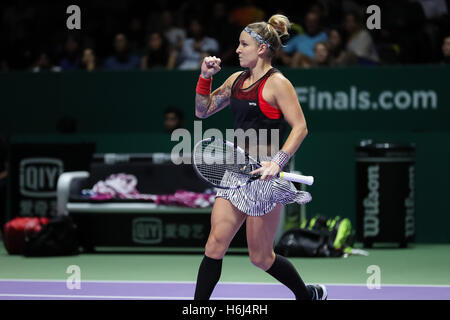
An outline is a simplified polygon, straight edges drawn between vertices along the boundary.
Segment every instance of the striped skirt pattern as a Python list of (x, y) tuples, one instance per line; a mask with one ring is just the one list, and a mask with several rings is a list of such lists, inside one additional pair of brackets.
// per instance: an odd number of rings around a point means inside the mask
[[(269, 212), (274, 209), (277, 203), (285, 204), (294, 203), (304, 204), (312, 200), (310, 193), (298, 190), (295, 187), (291, 182), (285, 180), (275, 179), (269, 180), (257, 180), (237, 189), (226, 189), (216, 188), (216, 198), (219, 197), (229, 200), (236, 208), (250, 216), (261, 216)], [(224, 176), (221, 184), (225, 186), (230, 185), (240, 185), (249, 178), (235, 173), (227, 172)]]

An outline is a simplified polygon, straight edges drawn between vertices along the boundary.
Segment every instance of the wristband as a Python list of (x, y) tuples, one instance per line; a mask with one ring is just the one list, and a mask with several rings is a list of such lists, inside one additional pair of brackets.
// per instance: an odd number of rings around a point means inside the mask
[(197, 93), (201, 95), (210, 95), (211, 91), (212, 77), (208, 79), (203, 78), (200, 74), (197, 84), (196, 90), (196, 94)]
[(290, 158), (290, 155), (286, 152), (282, 150), (281, 150), (272, 158), (274, 159), (270, 160), (274, 162), (282, 168), (287, 164)]

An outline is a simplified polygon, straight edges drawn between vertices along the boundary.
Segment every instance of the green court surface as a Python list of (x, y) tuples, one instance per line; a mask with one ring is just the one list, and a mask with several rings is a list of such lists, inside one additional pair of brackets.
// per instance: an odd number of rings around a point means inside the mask
[[(188, 254), (136, 252), (121, 253), (106, 251), (99, 253), (81, 254), (76, 256), (62, 257), (29, 258), (19, 255), (8, 255), (2, 243), (0, 243), (0, 279), (22, 279), (63, 280), (68, 278), (67, 268), (71, 265), (76, 265), (80, 267), (81, 279), (86, 280), (115, 281), (172, 281), (195, 282), (198, 268), (202, 258), (202, 252)], [(347, 258), (288, 258), (295, 265), (305, 282), (312, 283), (343, 284), (365, 284), (370, 275), (367, 268), (374, 265), (379, 267), (382, 284), (423, 285), (450, 285), (450, 245), (440, 244), (410, 244), (407, 249), (389, 248), (378, 248), (368, 249), (369, 256), (351, 256)], [(275, 283), (276, 281), (263, 271), (252, 265), (246, 253), (229, 253), (224, 257), (222, 273), (220, 281), (225, 282), (254, 282)]]

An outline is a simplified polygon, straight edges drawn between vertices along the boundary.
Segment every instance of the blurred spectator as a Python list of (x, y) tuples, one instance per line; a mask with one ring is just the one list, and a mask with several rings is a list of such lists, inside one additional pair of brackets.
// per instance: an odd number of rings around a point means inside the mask
[(320, 2), (313, 2), (309, 7), (307, 11), (308, 12), (312, 12), (317, 14), (318, 15), (322, 26), (327, 26), (329, 25), (328, 16), (328, 11), (324, 3)]
[(94, 50), (91, 48), (86, 48), (85, 50), (84, 48), (81, 64), (81, 68), (87, 71), (94, 71), (96, 68), (96, 58)]
[(131, 51), (136, 52), (141, 52), (145, 49), (145, 45), (144, 41), (145, 37), (145, 34), (142, 21), (140, 18), (136, 17), (132, 17), (129, 22), (127, 35), (128, 39), (128, 44)]
[(170, 49), (168, 42), (160, 32), (153, 32), (148, 36), (147, 47), (147, 52), (141, 59), (141, 69), (145, 70), (153, 68), (162, 68), (173, 69), (175, 65), (176, 59), (176, 54), (175, 49)]
[(44, 72), (46, 71), (57, 72), (61, 71), (61, 67), (52, 64), (51, 58), (49, 56), (47, 52), (42, 52), (40, 53), (39, 53), (35, 63), (33, 67), (32, 68), (32, 72)]
[(348, 35), (346, 46), (347, 51), (354, 53), (359, 59), (361, 63), (365, 61), (379, 63), (379, 57), (370, 33), (365, 29), (363, 19), (361, 15), (357, 11), (353, 11), (345, 14), (344, 21), (344, 27)]
[[(15, 4), (10, 4), (2, 9), (2, 16), (5, 27), (10, 28), (8, 29), (13, 30), (19, 23), (23, 23), (27, 24), (31, 22), (36, 16), (36, 7), (31, 5), (25, 0), (19, 0), (12, 2)], [(10, 36), (16, 36), (11, 34)]]
[(328, 32), (328, 44), (330, 53), (330, 57), (333, 65), (338, 66), (346, 66), (358, 64), (358, 60), (355, 54), (348, 52), (344, 49), (343, 37), (341, 31), (337, 28), (331, 28)]
[(226, 4), (223, 2), (215, 2), (212, 7), (211, 13), (208, 17), (207, 26), (207, 33), (216, 39), (220, 42), (225, 40), (229, 35), (230, 19), (227, 14)]
[(300, 66), (312, 63), (314, 55), (314, 47), (317, 42), (323, 41), (327, 41), (327, 37), (326, 33), (322, 31), (322, 28), (319, 13), (311, 11), (306, 14), (305, 21), (305, 33), (303, 34), (297, 35), (290, 40), (288, 42), (284, 48), (282, 55), (283, 61), (292, 67), (300, 67)]
[[(295, 21), (301, 22), (301, 26), (294, 23), (291, 27), (291, 44), (275, 58), (284, 65), (298, 66), (311, 64), (314, 56), (314, 45), (326, 38), (314, 39), (321, 34), (320, 26), (327, 28), (341, 23), (347, 31), (342, 34), (344, 52), (346, 57), (358, 58), (359, 63), (386, 64), (405, 64), (438, 63), (442, 60), (442, 37), (450, 32), (449, 6), (450, 0), (398, 0), (394, 1), (324, 0), (314, 0), (286, 3), (277, 2), (265, 3), (250, 0), (209, 2), (188, 0), (173, 3), (166, 0), (151, 2), (136, 1), (126, 2), (88, 1), (82, 5), (83, 19), (83, 32), (69, 31), (72, 37), (79, 35), (83, 38), (62, 39), (68, 32), (64, 26), (67, 16), (59, 14), (68, 7), (62, 2), (52, 3), (46, 1), (40, 6), (27, 0), (16, 0), (0, 4), (0, 71), (19, 70), (57, 70), (54, 65), (60, 66), (62, 70), (88, 69), (82, 61), (85, 55), (81, 48), (95, 48), (96, 63), (90, 63), (98, 68), (112, 54), (105, 68), (116, 70), (138, 69), (141, 65), (140, 56), (147, 54), (147, 32), (155, 30), (162, 32), (169, 42), (169, 46), (180, 52), (187, 34), (185, 19), (189, 23), (189, 17), (202, 17), (200, 24), (204, 27), (205, 35), (217, 40), (220, 51), (215, 54), (221, 57), (223, 66), (239, 66), (235, 51), (238, 37), (244, 26), (252, 22), (266, 20), (268, 13), (282, 12)], [(344, 13), (356, 11), (365, 21), (365, 10), (368, 5), (378, 3), (382, 10), (382, 30), (366, 30), (364, 20), (360, 30), (354, 16), (344, 18)], [(115, 37), (119, 29), (127, 35), (127, 53), (111, 52), (111, 39)], [(301, 36), (309, 40), (307, 53), (289, 46), (294, 46)], [(330, 40), (330, 50), (339, 65), (353, 64), (351, 60), (339, 63), (339, 55)], [(46, 54), (37, 59), (36, 54), (44, 48)], [(312, 31), (315, 24), (319, 24), (318, 31)], [(305, 18), (305, 13), (312, 14)]]
[(259, 21), (263, 21), (265, 17), (265, 11), (259, 7), (251, 0), (244, 0), (245, 4), (237, 7), (230, 12), (230, 18), (232, 22), (238, 27), (243, 28), (249, 24), (255, 22)]
[(122, 33), (120, 33), (115, 36), (114, 43), (115, 54), (107, 58), (104, 64), (104, 68), (110, 70), (128, 70), (139, 69), (140, 65), (140, 59), (135, 55), (131, 53), (126, 36)]
[(161, 15), (161, 30), (163, 30), (165, 36), (168, 41), (170, 48), (177, 50), (181, 50), (184, 40), (186, 37), (186, 31), (183, 29), (176, 26), (173, 21), (173, 14), (168, 10), (164, 10)]
[(331, 55), (329, 43), (327, 42), (318, 42), (315, 44), (314, 51), (315, 53), (313, 61), (311, 65), (311, 66), (316, 67), (333, 66), (334, 62)]
[(450, 64), (450, 36), (448, 36), (444, 38), (442, 46), (442, 50), (443, 58), (441, 62), (443, 64)]
[(219, 42), (220, 51), (219, 56), (222, 62), (221, 63), (222, 66), (239, 66), (239, 61), (238, 56), (235, 51), (237, 46), (237, 40), (239, 37), (240, 32), (242, 31), (242, 27), (236, 25), (231, 22), (231, 17), (229, 16), (227, 6), (225, 2), (215, 2), (212, 8), (212, 12), (208, 19), (206, 29), (208, 34)]
[(342, 56), (344, 51), (343, 46), (343, 40), (341, 32), (336, 28), (332, 28), (328, 30), (328, 41), (330, 52), (330, 54), (333, 60), (339, 60), (341, 56)]
[(444, 15), (448, 14), (448, 10), (447, 5), (445, 0), (413, 0), (419, 3), (421, 5), (425, 15), (427, 19), (430, 19), (439, 18)]
[(62, 58), (60, 61), (60, 66), (63, 71), (71, 71), (80, 69), (81, 65), (81, 57), (79, 51), (79, 44), (78, 40), (76, 40), (74, 36), (69, 35), (65, 42), (64, 49), (64, 53)]
[(182, 111), (182, 110), (172, 106), (170, 106), (165, 109), (163, 114), (164, 116), (164, 128), (167, 133), (171, 133), (175, 130), (183, 127), (183, 123), (184, 115)]
[(184, 70), (193, 69), (199, 69), (203, 58), (207, 56), (212, 55), (218, 54), (219, 49), (219, 45), (216, 39), (204, 35), (203, 27), (198, 19), (192, 19), (190, 23), (189, 30), (190, 37), (185, 40), (181, 51), (179, 57), (178, 65), (178, 69)]
[[(442, 35), (440, 32), (440, 24), (442, 24), (444, 20), (448, 21), (449, 20), (446, 0), (415, 0), (420, 4), (424, 15), (426, 19), (421, 27), (420, 41), (426, 49), (424, 53), (424, 62), (431, 62), (438, 63), (441, 55), (441, 43)], [(450, 1), (447, 2), (450, 6)]]

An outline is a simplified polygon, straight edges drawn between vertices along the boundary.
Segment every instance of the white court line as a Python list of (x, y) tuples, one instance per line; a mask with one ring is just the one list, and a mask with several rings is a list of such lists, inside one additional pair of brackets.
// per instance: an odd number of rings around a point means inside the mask
[[(151, 296), (107, 296), (85, 295), (60, 295), (38, 294), (0, 294), (0, 297), (18, 297), (51, 298), (69, 298), (90, 299), (94, 298), (103, 299), (130, 299), (137, 300), (135, 299), (144, 300), (193, 300), (193, 297), (175, 297), (167, 296), (169, 297)], [(238, 297), (212, 297), (211, 301), (212, 300), (295, 300), (293, 299), (272, 298)]]
[(146, 300), (155, 299), (172, 299), (177, 300), (192, 299), (192, 297), (155, 297), (151, 296), (147, 297), (141, 296), (96, 296), (82, 295), (60, 294), (36, 294), (14, 293), (9, 294), (7, 293), (0, 293), (0, 297), (13, 297), (36, 298), (67, 298), (90, 299), (94, 298), (103, 299), (137, 299), (142, 300), (142, 299)]
[[(197, 282), (191, 281), (149, 281), (151, 280), (146, 281), (110, 280), (81, 280), (81, 282), (90, 283), (127, 283), (150, 284), (194, 284)], [(68, 280), (44, 279), (1, 279), (0, 277), (0, 282), (64, 282), (64, 283)], [(219, 284), (242, 285), (277, 285), (275, 286), (282, 285), (279, 283), (274, 283), (252, 282), (219, 282)]]
[[(128, 283), (157, 284), (196, 284), (192, 281), (138, 281), (116, 280), (81, 280), (81, 282), (88, 283)], [(66, 283), (66, 280), (45, 279), (0, 279), (0, 282), (62, 282)], [(415, 284), (385, 284), (381, 283), (380, 286), (391, 287), (450, 287), (450, 285), (437, 285)], [(283, 284), (277, 283), (251, 282), (219, 282), (219, 284), (230, 285), (273, 285), (278, 286)], [(336, 286), (367, 286), (367, 283), (362, 284), (354, 283), (356, 284), (342, 283), (329, 283), (323, 285)]]

